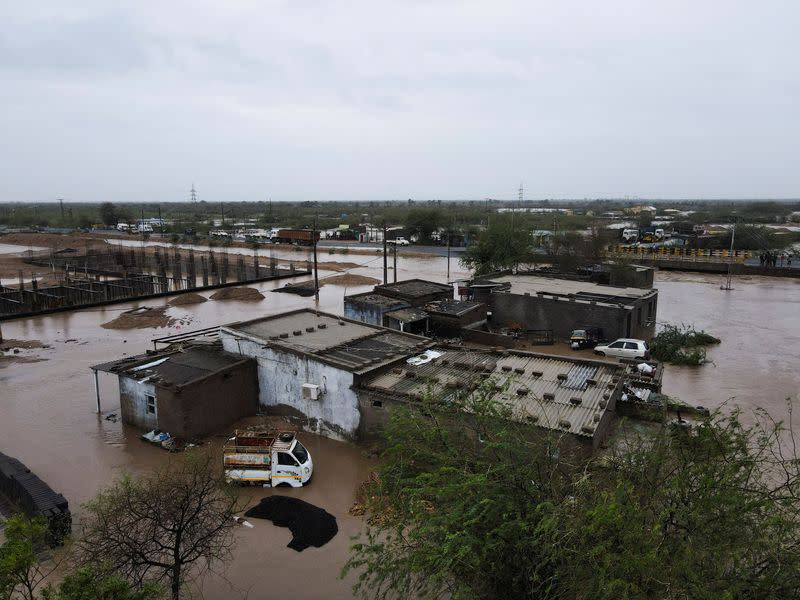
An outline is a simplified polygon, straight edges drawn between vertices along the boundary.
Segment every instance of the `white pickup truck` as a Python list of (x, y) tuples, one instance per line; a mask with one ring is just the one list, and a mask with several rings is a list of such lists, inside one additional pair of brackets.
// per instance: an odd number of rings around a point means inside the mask
[(243, 430), (236, 430), (233, 436), (227, 440), (223, 447), (223, 468), (226, 481), (247, 484), (259, 484), (268, 487), (283, 485), (294, 487), (301, 487), (310, 481), (313, 471), (313, 464), (311, 456), (307, 449), (297, 440), (292, 432), (278, 432), (261, 428)]
[(410, 245), (410, 243), (406, 238), (402, 237), (398, 237), (394, 239), (389, 239), (387, 240), (387, 244), (393, 244), (399, 246), (406, 246)]

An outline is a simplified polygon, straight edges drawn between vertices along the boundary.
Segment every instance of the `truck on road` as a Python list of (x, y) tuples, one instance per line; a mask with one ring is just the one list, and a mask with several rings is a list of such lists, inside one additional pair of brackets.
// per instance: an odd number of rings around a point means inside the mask
[(276, 235), (270, 238), (274, 243), (281, 243), (301, 245), (312, 245), (315, 240), (317, 241), (321, 238), (319, 232), (315, 232), (310, 229), (279, 229)]
[(313, 471), (313, 462), (310, 454), (292, 432), (279, 432), (262, 428), (255, 428), (243, 430), (236, 430), (223, 446), (223, 465), (225, 480), (229, 482), (262, 485), (266, 487), (275, 487), (281, 485), (287, 485), (293, 487), (301, 487), (310, 481)]

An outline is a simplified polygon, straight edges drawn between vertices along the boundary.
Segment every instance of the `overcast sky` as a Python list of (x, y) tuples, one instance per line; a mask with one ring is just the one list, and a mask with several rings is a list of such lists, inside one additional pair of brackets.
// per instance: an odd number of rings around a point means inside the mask
[(527, 198), (641, 197), (800, 197), (800, 1), (674, 0), (658, 2), (569, 1), (467, 2), (442, 0), (366, 1), (248, 1), (0, 0), (0, 200), (169, 201), (186, 200), (193, 182), (204, 200), (276, 200), (512, 198), (522, 180)]

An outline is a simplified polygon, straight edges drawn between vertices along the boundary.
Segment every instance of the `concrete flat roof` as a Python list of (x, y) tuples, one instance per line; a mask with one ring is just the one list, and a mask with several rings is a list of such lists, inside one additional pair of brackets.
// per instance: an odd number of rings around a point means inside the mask
[(442, 356), (428, 363), (416, 366), (406, 364), (368, 377), (360, 385), (364, 390), (413, 399), (429, 393), (447, 395), (458, 393), (470, 393), (482, 385), (492, 385), (495, 400), (510, 406), (516, 419), (545, 428), (592, 438), (597, 425), (607, 410), (609, 401), (624, 373), (624, 367), (615, 364), (520, 352), (491, 352), (436, 349), (443, 352)]
[(450, 316), (460, 316), (482, 306), (482, 302), (454, 300), (442, 300), (429, 303), (425, 306), (425, 310), (432, 314), (440, 314)]
[(252, 321), (224, 326), (222, 330), (254, 339), (265, 345), (312, 357), (318, 360), (355, 372), (367, 371), (382, 365), (422, 351), (434, 344), (426, 338), (358, 322), (338, 316), (309, 309), (303, 309)]
[(384, 290), (409, 297), (424, 297), (433, 294), (447, 292), (452, 294), (453, 288), (450, 284), (444, 284), (436, 282), (418, 279), (412, 279), (384, 285), (375, 285), (374, 290), (377, 294)]
[(399, 299), (386, 296), (373, 292), (364, 292), (343, 297), (345, 302), (356, 302), (389, 307), (408, 306), (408, 303)]
[(630, 299), (634, 300), (646, 297), (657, 293), (654, 289), (627, 287), (620, 287), (604, 285), (583, 281), (554, 278), (530, 275), (507, 275), (498, 277), (494, 277), (491, 281), (510, 285), (510, 293), (521, 295), (527, 293), (533, 296), (540, 292), (547, 294), (583, 296), (604, 296), (609, 298)]
[(410, 323), (411, 322), (415, 322), (423, 320), (429, 317), (429, 314), (424, 310), (412, 308), (401, 309), (392, 311), (385, 313), (385, 316), (393, 318), (396, 320)]

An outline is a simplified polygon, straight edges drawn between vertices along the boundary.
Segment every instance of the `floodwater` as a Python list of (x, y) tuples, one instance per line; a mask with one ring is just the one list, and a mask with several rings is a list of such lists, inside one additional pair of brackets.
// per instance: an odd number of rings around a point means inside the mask
[(24, 246), (13, 244), (4, 244), (0, 243), (0, 254), (19, 254), (28, 250), (37, 251), (44, 250), (48, 248), (36, 246)]
[[(22, 352), (23, 357), (40, 357), (44, 362), (0, 362), (0, 449), (22, 460), (56, 490), (66, 495), (74, 510), (124, 470), (135, 472), (150, 469), (169, 460), (171, 455), (138, 439), (138, 432), (94, 414), (94, 386), (89, 366), (150, 348), (152, 339), (178, 332), (180, 328), (118, 331), (99, 327), (135, 305), (163, 306), (169, 299), (158, 299), (4, 322), (1, 329), (6, 338), (38, 340), (52, 347)], [(800, 280), (755, 277), (734, 281), (734, 291), (718, 290), (723, 277), (690, 274), (658, 273), (659, 321), (692, 324), (722, 338), (722, 344), (708, 352), (713, 363), (698, 368), (668, 367), (664, 379), (664, 392), (689, 402), (715, 408), (732, 398), (747, 410), (761, 406), (779, 417), (785, 410), (785, 398), (797, 400), (800, 387)], [(301, 437), (313, 455), (316, 471), (310, 487), (278, 492), (298, 496), (333, 513), (341, 531), (328, 545), (298, 553), (285, 547), (292, 534), (265, 521), (253, 520), (255, 529), (239, 529), (233, 559), (224, 570), (226, 580), (210, 574), (202, 583), (206, 598), (238, 597), (263, 598), (284, 595), (300, 598), (349, 598), (352, 582), (337, 579), (353, 536), (359, 532), (364, 522), (347, 514), (357, 488), (375, 464), (355, 446), (305, 434)], [(298, 308), (316, 306), (315, 299), (268, 292), (262, 302), (210, 301), (202, 304), (170, 308), (169, 315), (191, 323), (182, 329), (195, 329), (263, 316)], [(447, 265), (443, 257), (407, 258), (398, 256), (398, 280), (417, 277), (444, 281)], [(320, 289), (319, 309), (341, 314), (343, 294), (367, 291), (371, 286), (350, 287), (327, 285)], [(320, 253), (320, 259), (368, 263), (350, 272), (382, 279), (382, 259), (369, 256)], [(103, 414), (118, 411), (118, 393), (114, 376), (100, 375)], [(253, 285), (265, 293), (286, 284), (286, 280)], [(272, 491), (251, 489), (245, 492), (254, 502)], [(467, 275), (453, 259), (451, 280)], [(307, 252), (279, 251), (304, 260)]]
[[(170, 315), (191, 324), (182, 327), (136, 330), (106, 330), (99, 326), (135, 306), (164, 306), (168, 297), (4, 322), (0, 326), (5, 339), (39, 340), (51, 348), (23, 350), (20, 357), (46, 359), (42, 362), (0, 362), (0, 450), (18, 458), (70, 501), (73, 511), (123, 471), (143, 471), (167, 462), (172, 455), (140, 440), (138, 431), (95, 415), (95, 397), (90, 365), (153, 348), (151, 339), (187, 330), (261, 317), (303, 307), (316, 307), (327, 312), (342, 313), (343, 295), (371, 290), (371, 286), (346, 287), (328, 284), (320, 289), (320, 301), (284, 293), (268, 293), (291, 279), (251, 285), (266, 293), (261, 302), (213, 301), (168, 309)], [(225, 578), (209, 575), (202, 583), (206, 598), (238, 597), (263, 598), (286, 594), (299, 598), (351, 598), (352, 577), (345, 581), (337, 579), (354, 537), (364, 522), (347, 514), (359, 485), (366, 479), (375, 462), (363, 457), (359, 447), (303, 433), (302, 439), (316, 462), (314, 478), (307, 488), (277, 492), (300, 497), (327, 510), (337, 518), (340, 533), (323, 548), (310, 548), (300, 553), (286, 548), (292, 533), (267, 521), (253, 520), (254, 529), (238, 529), (233, 560), (224, 568)], [(443, 280), (447, 269), (446, 258), (409, 259), (398, 256), (398, 280), (416, 277)], [(115, 376), (100, 374), (102, 411), (104, 415), (119, 410), (118, 390)], [(369, 256), (333, 254), (329, 260), (371, 263), (367, 266), (349, 272), (382, 279), (382, 261)], [(272, 491), (251, 489), (243, 492), (255, 502)], [(467, 275), (453, 259), (451, 265), (453, 278)], [(285, 251), (286, 257), (305, 260), (305, 252)], [(390, 261), (389, 280), (394, 279)]]

